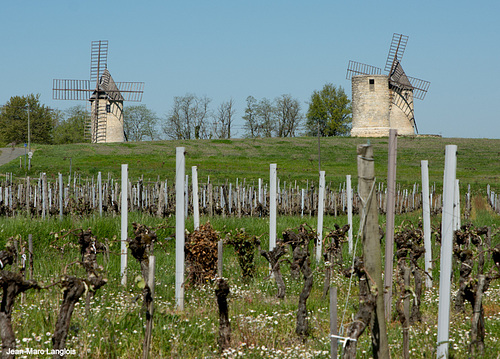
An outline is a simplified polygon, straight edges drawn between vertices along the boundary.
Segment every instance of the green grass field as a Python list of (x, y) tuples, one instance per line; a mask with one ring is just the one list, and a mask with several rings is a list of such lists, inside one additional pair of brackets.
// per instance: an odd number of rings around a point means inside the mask
[[(205, 181), (208, 175), (214, 183), (220, 182), (240, 180), (255, 181), (259, 178), (269, 179), (269, 163), (277, 163), (279, 177), (282, 181), (304, 183), (318, 178), (318, 147), (316, 138), (300, 137), (294, 138), (170, 141), (117, 143), (113, 144), (79, 144), (54, 146), (36, 145), (29, 176), (36, 177), (41, 173), (69, 175), (70, 169), (84, 177), (95, 175), (100, 171), (106, 176), (108, 172), (117, 179), (120, 175), (120, 164), (125, 163), (129, 164), (129, 174), (132, 179), (142, 176), (155, 180), (159, 178), (173, 180), (175, 176), (175, 147), (186, 147), (186, 169), (198, 165), (199, 181)], [(458, 146), (457, 176), (463, 189), (470, 183), (473, 190), (484, 193), (487, 185), (500, 187), (500, 140), (482, 139), (459, 139), (432, 137), (402, 137), (398, 139), (397, 181), (403, 185), (409, 185), (420, 181), (420, 160), (428, 160), (430, 183), (442, 184), (445, 146), (452, 143)], [(356, 146), (365, 143), (368, 139), (356, 138), (321, 138), (321, 169), (326, 171), (326, 182), (338, 183), (345, 181), (345, 176), (350, 174), (356, 184)], [(385, 183), (387, 175), (388, 138), (378, 138), (369, 140), (374, 147), (376, 179)], [(15, 176), (24, 177), (26, 173), (24, 167), (19, 169), (19, 160), (0, 167), (0, 173), (12, 172)]]

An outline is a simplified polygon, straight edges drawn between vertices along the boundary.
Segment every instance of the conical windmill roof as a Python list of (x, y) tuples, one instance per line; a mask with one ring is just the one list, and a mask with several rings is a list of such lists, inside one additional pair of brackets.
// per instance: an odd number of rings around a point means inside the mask
[[(104, 93), (111, 101), (125, 101), (120, 91), (114, 81), (109, 71), (105, 69), (99, 81), (98, 85), (100, 94)], [(96, 98), (96, 90), (90, 98), (91, 100)]]
[(397, 61), (393, 71), (390, 76), (390, 80), (393, 85), (407, 89), (413, 89), (413, 87), (410, 82), (401, 65), (399, 61)]

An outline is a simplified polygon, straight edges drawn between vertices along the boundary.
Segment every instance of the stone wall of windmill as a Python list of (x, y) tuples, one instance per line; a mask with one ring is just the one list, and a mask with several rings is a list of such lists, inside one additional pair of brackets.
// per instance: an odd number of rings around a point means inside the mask
[[(398, 96), (389, 87), (388, 75), (357, 75), (352, 77), (352, 123), (351, 136), (360, 137), (385, 137), (389, 135), (389, 130), (393, 128), (397, 129), (399, 135), (415, 135), (413, 124), (407, 114), (408, 110), (408, 105), (397, 106), (394, 102), (393, 96)], [(407, 96), (407, 102), (411, 104), (411, 112), (413, 112), (413, 97), (411, 91), (407, 91), (403, 95)]]
[(102, 96), (98, 101), (93, 100), (91, 105), (92, 111), (90, 130), (91, 140), (92, 143), (101, 143), (124, 142), (123, 104), (123, 101), (110, 101), (106, 96)]

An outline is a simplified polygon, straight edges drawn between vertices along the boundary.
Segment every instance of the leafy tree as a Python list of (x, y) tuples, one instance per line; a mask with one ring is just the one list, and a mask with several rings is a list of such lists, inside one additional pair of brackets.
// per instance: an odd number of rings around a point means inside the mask
[(53, 113), (51, 109), (41, 104), (39, 100), (40, 95), (31, 94), (27, 96), (13, 96), (0, 110), (0, 141), (6, 143), (28, 143), (28, 117), (29, 115), (31, 142), (42, 144), (49, 144), (53, 143), (53, 130), (57, 115), (57, 113)]
[(148, 140), (153, 141), (159, 137), (156, 126), (158, 121), (157, 115), (151, 110), (146, 107), (146, 105), (139, 105), (137, 106), (129, 106), (124, 109), (124, 128), (128, 141), (143, 141)]
[(301, 114), (301, 110), (299, 101), (288, 94), (285, 94), (275, 100), (276, 105), (275, 106), (276, 116), (278, 125), (277, 130), (277, 137), (294, 137), (303, 119), (303, 115)]
[(191, 94), (187, 94), (184, 96), (174, 97), (174, 103), (170, 112), (167, 116), (162, 128), (166, 136), (171, 139), (197, 139), (208, 138), (210, 137), (210, 133), (208, 129), (209, 107), (210, 99), (206, 97), (201, 98)]
[(83, 105), (76, 105), (66, 110), (61, 116), (63, 119), (58, 121), (54, 129), (54, 144), (81, 143), (88, 142), (85, 138), (85, 126), (90, 118), (90, 114)]
[(345, 136), (349, 135), (352, 121), (352, 113), (351, 102), (348, 98), (344, 90), (341, 86), (337, 87), (331, 84), (326, 84), (321, 91), (316, 91), (312, 94), (311, 99), (306, 117), (307, 117), (306, 126), (308, 135), (312, 135), (316, 136), (318, 133), (318, 123), (321, 136)]

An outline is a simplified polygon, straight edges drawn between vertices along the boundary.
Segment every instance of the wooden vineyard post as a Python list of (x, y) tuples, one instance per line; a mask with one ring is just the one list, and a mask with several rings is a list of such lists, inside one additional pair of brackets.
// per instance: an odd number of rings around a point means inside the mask
[(277, 208), (276, 197), (277, 170), (277, 164), (270, 164), (270, 190), (269, 197), (270, 201), (269, 206), (270, 224), (269, 235), (269, 251), (273, 250), (276, 245), (276, 212)]
[(338, 350), (338, 339), (333, 336), (338, 336), (337, 325), (337, 287), (330, 286), (330, 318), (331, 352), (331, 359), (336, 359)]
[(223, 274), (223, 241), (222, 239), (218, 241), (218, 256), (217, 269), (217, 273), (218, 277), (222, 278)]
[(445, 151), (445, 160), (443, 198), (442, 223), (441, 235), (440, 276), (437, 339), (437, 358), (448, 358), (449, 322), (450, 313), (451, 279), (453, 232), (453, 209), (455, 188), (456, 166), (457, 158), (456, 160), (457, 145), (447, 145)]
[(324, 205), (325, 183), (325, 171), (320, 171), (319, 187), (318, 208), (318, 217), (317, 234), (316, 257), (317, 262), (321, 262), (323, 231), (323, 225)]
[(429, 189), (428, 160), (422, 160), (421, 163), (422, 187), (422, 197), (423, 199), (422, 204), (423, 226), (424, 237), (425, 259), (426, 287), (431, 289), (432, 285), (432, 258), (431, 235), (430, 203)]
[(386, 233), (384, 281), (385, 296), (384, 294), (385, 312), (386, 316), (390, 317), (391, 313), (393, 272), (394, 244), (394, 232), (395, 210), (395, 198), (396, 176), (397, 148), (397, 130), (390, 128), (389, 135), (388, 173), (387, 180), (387, 197), (386, 220)]
[(200, 225), (199, 208), (198, 186), (198, 181), (197, 166), (192, 166), (192, 194), (193, 208), (193, 212), (194, 230), (198, 230)]
[(346, 191), (347, 201), (347, 212), (349, 228), (348, 233), (348, 242), (349, 254), (353, 255), (353, 230), (352, 228), (353, 224), (353, 220), (352, 216), (353, 214), (352, 209), (353, 207), (352, 198), (351, 175), (346, 175), (346, 187), (347, 193)]
[(370, 283), (371, 290), (376, 289), (376, 297), (375, 310), (372, 314), (371, 327), (372, 338), (373, 356), (380, 358), (389, 358), (389, 353), (385, 318), (384, 301), (384, 295), (382, 277), (381, 249), (379, 233), (377, 208), (375, 198), (375, 188), (373, 149), (371, 145), (359, 145), (357, 149), (358, 177), (359, 194), (362, 208), (361, 215), (365, 222), (362, 235), (363, 243), (363, 259), (365, 270), (373, 282)]
[(410, 357), (409, 351), (410, 351), (409, 331), (410, 323), (410, 300), (411, 296), (410, 283), (410, 268), (405, 264), (404, 271), (404, 280), (405, 294), (403, 304), (403, 311), (404, 315), (403, 326), (403, 355), (404, 359), (409, 359)]
[(147, 308), (146, 317), (146, 323), (145, 338), (143, 348), (143, 359), (148, 359), (150, 350), (152, 335), (153, 323), (154, 303), (155, 281), (155, 256), (149, 256), (149, 265), (148, 282), (147, 284), (149, 288)]
[(176, 246), (175, 277), (176, 275), (175, 284), (175, 291), (176, 305), (179, 310), (184, 310), (184, 263), (185, 255), (184, 251), (185, 241), (185, 227), (184, 206), (185, 190), (184, 186), (185, 172), (185, 147), (176, 147), (176, 182), (175, 186), (176, 192), (176, 208), (175, 212), (176, 216), (176, 228), (175, 232), (176, 240)]
[(128, 225), (128, 164), (122, 164), (121, 167), (121, 233), (121, 256), (120, 254), (121, 262), (121, 284), (126, 287), (127, 279), (127, 247)]

